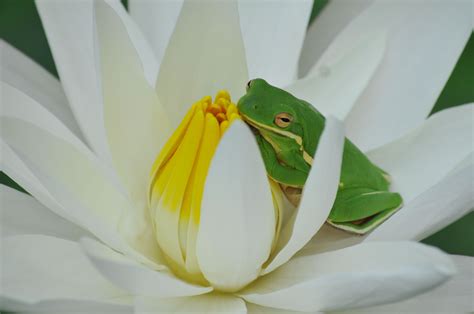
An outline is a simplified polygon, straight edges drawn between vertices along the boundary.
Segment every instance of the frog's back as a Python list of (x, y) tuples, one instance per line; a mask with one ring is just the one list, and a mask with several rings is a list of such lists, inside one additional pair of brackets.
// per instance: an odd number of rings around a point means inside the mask
[(353, 188), (362, 187), (369, 188), (380, 191), (388, 191), (389, 185), (388, 174), (371, 162), (366, 155), (357, 148), (350, 140), (346, 138), (344, 148), (340, 180), (341, 184), (341, 188)]

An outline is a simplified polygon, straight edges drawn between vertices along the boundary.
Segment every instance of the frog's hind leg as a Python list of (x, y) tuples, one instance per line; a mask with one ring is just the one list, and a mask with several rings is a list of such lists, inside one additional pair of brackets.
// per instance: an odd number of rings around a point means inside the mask
[(386, 210), (378, 214), (368, 218), (353, 222), (344, 222), (338, 223), (332, 222), (329, 218), (327, 221), (328, 224), (336, 228), (352, 233), (359, 235), (363, 235), (374, 229), (381, 224), (402, 207), (401, 203), (400, 206), (392, 209)]
[(364, 234), (372, 230), (383, 222), (402, 207), (403, 202), (401, 197), (398, 193), (394, 193), (387, 191), (376, 191), (365, 188), (351, 188), (340, 190), (337, 195), (336, 200), (327, 221), (331, 225), (339, 229), (358, 234)]

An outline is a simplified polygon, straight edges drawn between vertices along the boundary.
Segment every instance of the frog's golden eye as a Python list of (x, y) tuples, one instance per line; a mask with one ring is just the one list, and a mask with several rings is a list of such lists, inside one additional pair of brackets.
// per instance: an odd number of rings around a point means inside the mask
[(249, 80), (247, 83), (246, 87), (246, 91), (248, 91), (250, 88), (253, 80)]
[(274, 123), (278, 126), (282, 128), (285, 128), (289, 126), (293, 120), (293, 116), (288, 113), (280, 113), (275, 116)]

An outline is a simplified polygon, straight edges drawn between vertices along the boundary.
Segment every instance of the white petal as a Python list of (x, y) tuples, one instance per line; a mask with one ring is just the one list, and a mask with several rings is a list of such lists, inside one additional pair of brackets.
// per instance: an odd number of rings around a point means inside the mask
[(239, 313), (243, 314), (247, 313), (245, 303), (242, 299), (231, 295), (212, 293), (211, 294), (189, 297), (163, 299), (140, 297), (135, 298), (135, 314), (162, 313), (200, 313), (204, 314), (211, 313), (219, 314), (224, 313)]
[(209, 292), (213, 288), (189, 284), (176, 277), (166, 270), (160, 271), (149, 268), (124, 255), (119, 253), (104, 245), (92, 239), (84, 238), (81, 242), (82, 247), (91, 261), (100, 273), (116, 285), (135, 295), (153, 296), (163, 298), (170, 297), (198, 295)]
[(285, 309), (303, 311), (334, 310), (361, 307), (397, 301), (426, 291), (446, 281), (455, 271), (454, 265), (448, 256), (435, 249), (413, 242), (374, 242), (361, 244), (344, 249), (311, 256), (295, 258), (272, 273), (261, 279), (239, 294), (247, 301), (261, 305)]
[[(351, 109), (368, 84), (381, 61), (385, 53), (386, 39), (386, 34), (382, 31), (374, 31), (368, 33), (351, 47), (348, 46), (344, 52), (338, 51), (335, 56), (324, 55), (325, 63), (317, 65), (317, 69), (310, 75), (306, 78), (295, 82), (286, 88), (287, 91), (302, 99), (306, 100), (325, 115), (332, 115), (341, 120), (344, 120)], [(329, 49), (329, 53), (334, 52)]]
[[(146, 78), (150, 86), (154, 86), (155, 85), (158, 72), (158, 64), (152, 50), (147, 41), (138, 27), (135, 22), (130, 16), (119, 0), (98, 0), (103, 4), (107, 3), (114, 11), (118, 16), (124, 28), (134, 49), (134, 53), (136, 53), (141, 66), (141, 70)], [(94, 19), (101, 19), (102, 17), (97, 15), (97, 4), (95, 10), (96, 15)], [(124, 35), (118, 35), (122, 37)], [(118, 28), (116, 30), (118, 33)]]
[(33, 61), (12, 46), (0, 39), (0, 77), (2, 81), (22, 91), (41, 104), (52, 113), (72, 131), (77, 136), (81, 138), (82, 134), (72, 113), (61, 85), (57, 79), (52, 75)]
[(379, 166), (390, 174), (393, 180), (392, 189), (402, 194), (406, 204), (438, 182), (473, 151), (474, 103), (444, 110), (433, 115), (420, 126), (393, 142), (367, 153), (368, 157)]
[[(22, 159), (25, 164), (37, 166), (29, 167), (31, 171), (35, 171), (37, 176), (41, 176), (62, 180), (62, 184), (70, 184), (71, 192), (82, 193), (87, 193), (95, 198), (101, 194), (88, 189), (84, 182), (89, 181), (87, 185), (93, 184), (93, 180), (106, 181), (107, 173), (101, 166), (90, 151), (63, 125), (53, 116), (32, 99), (16, 89), (2, 82), (1, 88), (2, 104), (1, 118), (2, 122), (2, 140)], [(101, 181), (96, 188), (101, 187), (102, 198), (106, 198), (102, 194), (116, 189), (113, 185), (107, 189), (111, 185)], [(102, 206), (102, 211), (109, 211), (108, 218), (114, 218), (113, 212), (119, 211), (120, 207), (108, 206)], [(50, 193), (55, 190), (50, 186)], [(113, 197), (108, 198), (113, 202)]]
[(63, 87), (74, 115), (88, 143), (94, 151), (106, 160), (110, 160), (105, 132), (99, 74), (95, 65), (93, 33), (93, 1), (88, 1), (36, 0), (36, 5), (39, 12)]
[(166, 48), (168, 44), (174, 29), (184, 0), (163, 1), (143, 0), (129, 0), (129, 10), (130, 14), (150, 44), (158, 62), (158, 68), (164, 56)]
[(66, 210), (57, 202), (40, 181), (27, 166), (16, 152), (14, 152), (12, 148), (0, 138), (1, 166), (1, 170), (4, 172), (23, 188), (48, 209), (60, 216), (76, 224), (78, 223), (72, 216), (68, 214)]
[(367, 236), (355, 235), (350, 233), (336, 228), (328, 224), (324, 224), (319, 230), (316, 234), (295, 256), (307, 256), (335, 250), (340, 249), (354, 245), (358, 244), (364, 240)]
[[(250, 314), (300, 314), (303, 312), (297, 311), (291, 311), (262, 306), (256, 304), (250, 303), (246, 303), (247, 309), (247, 313)], [(322, 312), (310, 312), (313, 314), (317, 314)]]
[(120, 290), (102, 278), (82, 253), (76, 242), (46, 236), (34, 235), (22, 235), (2, 239), (2, 246), (1, 257), (2, 263), (1, 296), (24, 302), (36, 302), (44, 300), (66, 299), (79, 300), (111, 300), (125, 295), (124, 291)]
[(5, 311), (20, 314), (42, 314), (46, 313), (53, 314), (61, 314), (65, 313), (70, 314), (99, 314), (110, 313), (131, 314), (133, 313), (132, 298), (131, 296), (121, 296), (111, 300), (103, 300), (97, 301), (85, 300), (59, 299), (42, 301), (33, 303), (23, 302), (0, 296), (0, 308)]
[(386, 29), (388, 33), (388, 52), (371, 83), (362, 95), (346, 120), (348, 136), (364, 151), (386, 143), (398, 137), (417, 125), (427, 117), (452, 71), (472, 31), (472, 1), (460, 0), (451, 1), (427, 0), (413, 2), (395, 1), (382, 1), (378, 1), (364, 12), (339, 35), (333, 47), (339, 50), (359, 36), (374, 29)]
[(2, 220), (0, 225), (1, 237), (25, 234), (35, 234), (55, 236), (61, 238), (73, 240), (77, 240), (81, 237), (89, 234), (89, 233), (55, 214), (32, 197), (26, 194), (0, 184), (0, 205), (1, 203), (0, 213)]
[(205, 277), (213, 286), (223, 290), (235, 290), (247, 284), (258, 276), (264, 262), (268, 259), (275, 234), (276, 223), (271, 193), (264, 165), (254, 138), (247, 126), (237, 119), (226, 132), (216, 151), (207, 176), (202, 203), (200, 220), (196, 246), (196, 253), (201, 270)]
[(166, 108), (170, 115), (172, 127), (176, 127), (192, 104), (206, 95), (213, 95), (219, 90), (226, 88), (235, 99), (243, 95), (248, 77), (243, 44), (240, 29), (237, 4), (232, 1), (207, 1), (202, 3), (191, 0), (185, 0), (174, 31), (162, 61), (156, 87), (160, 100)]
[(343, 0), (332, 0), (327, 3), (314, 21), (312, 22), (307, 31), (299, 62), (299, 77), (304, 77), (309, 71), (315, 63), (323, 54), (327, 48), (338, 34), (357, 16), (367, 8), (374, 0), (353, 0), (349, 1)]
[(47, 207), (55, 210), (57, 214), (65, 213), (67, 218), (95, 235), (116, 249), (129, 250), (119, 235), (118, 230), (136, 248), (151, 257), (159, 258), (156, 251), (157, 246), (154, 242), (141, 241), (150, 228), (149, 224), (132, 226), (127, 225), (123, 218), (134, 211), (134, 208), (116, 185), (108, 171), (84, 145), (60, 122), (32, 99), (12, 87), (3, 83), (1, 87), (1, 98), (2, 110), (0, 111), (2, 150), (6, 148), (6, 160), (1, 159), (8, 164), (5, 170), (13, 169), (13, 180), (19, 175), (21, 185), (25, 182), (34, 189), (30, 192)]
[(421, 240), (440, 230), (470, 212), (474, 207), (474, 191), (473, 187), (474, 161), (473, 155), (466, 157), (470, 160), (470, 164), (459, 169), (422, 193), (406, 205), (382, 225), (371, 233), (366, 239), (367, 241), (394, 240)]
[(138, 49), (129, 30), (130, 22), (123, 7), (118, 3), (100, 0), (95, 2), (95, 13), (100, 55), (100, 65), (102, 73), (102, 89), (104, 97), (104, 112), (107, 136), (114, 164), (119, 173), (130, 192), (132, 198), (141, 211), (140, 215), (144, 217), (146, 208), (146, 193), (149, 180), (149, 175), (153, 162), (170, 133), (165, 113), (158, 100), (155, 90), (148, 83), (145, 78), (144, 72), (147, 68), (147, 64), (139, 58)]
[(328, 216), (336, 196), (338, 186), (344, 141), (344, 131), (341, 123), (333, 118), (329, 117), (326, 121), (326, 125), (323, 133), (320, 139), (311, 170), (304, 188), (301, 202), (299, 207), (286, 226), (283, 226), (276, 248), (276, 253), (273, 259), (263, 272), (268, 273), (275, 269), (287, 261), (311, 239), (323, 224)]
[[(93, 231), (94, 234), (117, 249), (133, 253), (130, 248), (123, 244), (123, 240), (119, 239), (117, 233), (109, 229), (102, 223), (91, 218), (85, 210), (78, 205), (75, 200), (67, 199), (71, 196), (67, 195), (58, 197), (58, 193), (64, 193), (64, 191), (56, 190), (54, 186), (58, 184), (46, 177), (33, 166), (34, 172), (28, 168), (27, 163), (31, 166), (31, 161), (23, 157), (23, 159), (15, 152), (0, 137), (1, 166), (1, 170), (5, 172), (37, 199), (41, 204), (54, 213), (68, 221), (78, 229), (80, 225), (86, 230)], [(63, 206), (60, 202), (65, 196), (67, 206)], [(53, 191), (54, 198), (46, 187)], [(35, 225), (38, 222), (34, 221)], [(74, 227), (71, 227), (73, 232)], [(15, 231), (20, 233), (20, 230)]]
[(458, 314), (474, 312), (474, 288), (473, 284), (474, 278), (474, 260), (472, 257), (460, 256), (450, 256), (455, 262), (458, 273), (446, 283), (428, 292), (402, 302), (353, 311), (342, 312), (355, 314), (360, 313), (441, 313)]
[(313, 1), (308, 0), (292, 1), (258, 1), (240, 0), (239, 4), (240, 22), (246, 50), (250, 78), (264, 78), (274, 85), (284, 87), (296, 78), (298, 60), (306, 31)]

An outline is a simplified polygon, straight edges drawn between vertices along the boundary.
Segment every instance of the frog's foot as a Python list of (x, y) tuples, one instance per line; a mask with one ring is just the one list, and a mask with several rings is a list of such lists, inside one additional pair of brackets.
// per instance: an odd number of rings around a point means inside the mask
[(372, 230), (378, 226), (402, 207), (403, 203), (401, 196), (399, 194), (386, 191), (376, 191), (364, 188), (353, 188), (339, 191), (337, 195), (336, 200), (327, 221), (328, 223), (336, 228), (362, 235)]

